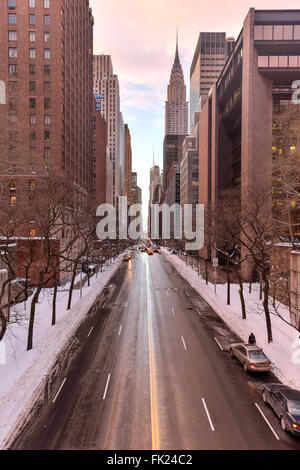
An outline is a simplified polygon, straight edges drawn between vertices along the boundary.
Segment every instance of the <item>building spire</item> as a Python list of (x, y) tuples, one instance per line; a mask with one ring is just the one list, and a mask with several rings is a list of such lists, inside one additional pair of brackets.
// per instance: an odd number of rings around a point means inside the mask
[(176, 61), (180, 62), (179, 57), (178, 42), (178, 26), (177, 24), (176, 37), (176, 46), (175, 61)]

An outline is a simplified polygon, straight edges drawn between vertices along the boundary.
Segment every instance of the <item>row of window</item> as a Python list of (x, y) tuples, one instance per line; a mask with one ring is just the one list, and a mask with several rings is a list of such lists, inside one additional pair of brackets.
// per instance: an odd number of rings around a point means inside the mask
[[(8, 24), (17, 24), (17, 14), (13, 13), (9, 13), (8, 16)], [(29, 25), (35, 25), (35, 14), (29, 14), (28, 18), (29, 22)], [(50, 25), (50, 15), (44, 15), (43, 25), (48, 26)]]
[[(50, 98), (44, 98), (44, 109), (50, 109), (51, 105), (51, 103)], [(29, 107), (32, 109), (36, 107), (36, 98), (29, 98)]]
[(300, 40), (300, 25), (255, 25), (254, 38), (256, 40)]
[[(17, 5), (17, 0), (8, 0), (8, 7), (11, 8), (15, 8)], [(36, 4), (36, 0), (28, 0), (28, 4), (29, 8), (35, 8)], [(46, 9), (50, 8), (50, 0), (43, 0), (43, 5), (45, 9)], [(25, 0), (21, 0), (22, 2)]]
[[(10, 124), (17, 124), (18, 120), (18, 118), (17, 114), (9, 114), (8, 119)], [(30, 125), (36, 125), (37, 123), (37, 119), (36, 115), (30, 115), (30, 117), (29, 119)], [(47, 126), (51, 124), (51, 118), (49, 115), (45, 115), (44, 118), (44, 125), (48, 125)]]
[[(16, 75), (18, 72), (18, 68), (17, 64), (9, 64), (8, 69), (8, 74), (11, 75)], [(36, 72), (36, 65), (30, 64), (29, 67), (29, 73), (31, 74), (35, 74)], [(50, 65), (44, 65), (44, 73), (45, 75), (49, 75), (50, 73)]]
[(258, 56), (258, 67), (261, 68), (300, 68), (300, 56)]
[[(9, 30), (8, 33), (8, 37), (9, 41), (17, 41), (17, 31), (15, 30)], [(35, 42), (36, 40), (36, 32), (34, 31), (29, 31), (29, 41), (31, 42)], [(44, 32), (44, 41), (45, 43), (49, 43), (50, 41), (50, 32)]]
[[(17, 48), (11, 47), (9, 47), (8, 50), (8, 54), (10, 58), (17, 58), (18, 56), (18, 52)], [(34, 48), (30, 48), (29, 51), (29, 58), (31, 59), (35, 59), (36, 57), (36, 49)], [(49, 59), (51, 58), (50, 49), (46, 48), (45, 50), (44, 48), (44, 59)]]

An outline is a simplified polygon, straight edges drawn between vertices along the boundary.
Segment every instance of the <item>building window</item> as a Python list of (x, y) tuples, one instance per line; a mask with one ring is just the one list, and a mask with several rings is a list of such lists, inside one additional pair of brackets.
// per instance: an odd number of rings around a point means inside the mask
[(9, 114), (8, 117), (9, 123), (13, 124), (17, 124), (18, 120), (18, 118), (16, 114)]
[(283, 25), (274, 25), (274, 40), (283, 40)]
[(29, 8), (35, 8), (35, 0), (29, 0)]
[(10, 47), (9, 50), (9, 57), (12, 58), (17, 58), (17, 48), (14, 48)]
[(46, 92), (50, 92), (51, 87), (51, 83), (49, 82), (44, 82), (44, 91)]
[(36, 230), (32, 228), (31, 230), (30, 228), (30, 232), (28, 233), (30, 233), (30, 237), (35, 237), (36, 235)]
[(16, 196), (10, 196), (10, 205), (12, 206), (16, 204)]
[(15, 190), (16, 188), (16, 180), (11, 180), (10, 183), (10, 190)]
[(44, 15), (44, 25), (48, 26), (49, 24), (50, 26), (50, 15)]
[(50, 65), (44, 65), (44, 73), (45, 75), (49, 75), (50, 73)]
[(44, 149), (44, 157), (46, 158), (50, 158), (50, 148), (46, 147)]
[(36, 82), (34, 81), (30, 81), (29, 84), (29, 90), (30, 92), (34, 92), (36, 89)]
[(8, 71), (9, 75), (13, 75), (17, 74), (17, 65), (15, 64), (9, 64), (8, 69)]
[(16, 7), (16, 0), (8, 0), (8, 6), (9, 8), (13, 8)]
[(294, 28), (294, 39), (296, 40), (300, 40), (300, 25), (295, 25)]
[(15, 81), (9, 81), (8, 84), (8, 88), (9, 92), (13, 92), (17, 91), (17, 82)]
[(50, 141), (50, 131), (44, 131), (44, 141)]
[(45, 43), (49, 43), (50, 41), (50, 32), (44, 32), (44, 41)]
[(17, 24), (17, 18), (16, 14), (8, 14), (8, 23), (11, 24)]
[(279, 67), (283, 68), (287, 68), (288, 66), (288, 56), (279, 56)]
[(36, 138), (36, 132), (34, 131), (32, 132), (30, 132), (30, 138), (31, 140), (35, 140)]
[[(292, 68), (298, 68), (298, 56), (289, 56), (289, 67)], [(299, 65), (300, 67), (300, 63), (299, 61)]]
[(50, 49), (44, 49), (44, 58), (46, 59), (50, 59)]
[(35, 59), (36, 57), (36, 52), (35, 48), (30, 48), (29, 53), (30, 60), (31, 59)]
[(30, 180), (29, 183), (29, 187), (32, 191), (33, 190), (36, 188), (36, 180)]
[(30, 115), (30, 124), (32, 125), (36, 125), (36, 115)]
[(35, 15), (33, 14), (29, 14), (29, 24), (31, 25), (35, 25)]
[(31, 74), (35, 74), (36, 70), (36, 66), (35, 65), (31, 65), (30, 63), (29, 68), (30, 75)]
[(36, 99), (34, 98), (29, 98), (29, 107), (31, 108), (35, 108), (36, 104)]
[(272, 68), (278, 68), (279, 58), (278, 56), (270, 56), (269, 59), (269, 66)]
[(36, 40), (36, 35), (35, 31), (30, 31), (29, 34), (29, 38), (30, 42), (35, 42)]
[(269, 64), (269, 57), (267, 56), (258, 56), (258, 67), (265, 68), (267, 68)]
[(50, 104), (51, 106), (50, 99), (51, 98), (45, 98), (44, 101), (44, 108), (46, 109), (50, 109)]
[(17, 31), (9, 31), (9, 41), (17, 41)]
[(44, 6), (45, 10), (46, 8), (50, 8), (50, 0), (44, 0)]
[(51, 117), (47, 115), (44, 117), (44, 124), (46, 125), (50, 125), (51, 123)]

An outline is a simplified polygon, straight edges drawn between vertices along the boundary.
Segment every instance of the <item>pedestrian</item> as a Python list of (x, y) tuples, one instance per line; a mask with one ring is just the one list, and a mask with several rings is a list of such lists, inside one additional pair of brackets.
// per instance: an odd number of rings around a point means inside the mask
[(251, 331), (250, 337), (249, 335), (248, 343), (251, 344), (256, 344), (256, 339), (253, 333)]

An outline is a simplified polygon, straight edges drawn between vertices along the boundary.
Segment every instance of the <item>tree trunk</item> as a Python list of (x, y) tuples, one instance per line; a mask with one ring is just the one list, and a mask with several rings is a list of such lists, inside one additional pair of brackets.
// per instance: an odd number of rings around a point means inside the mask
[(68, 302), (67, 306), (67, 310), (70, 310), (71, 308), (72, 298), (72, 294), (73, 292), (76, 275), (77, 262), (74, 265), (72, 277), (70, 286), (69, 291)]
[(272, 331), (271, 321), (269, 307), (269, 281), (266, 273), (263, 273), (262, 275), (264, 282), (264, 288), (263, 290), (264, 294), (263, 305), (265, 314), (267, 331), (268, 343), (272, 343), (273, 342)]
[(55, 282), (53, 297), (52, 308), (52, 326), (56, 324), (56, 308), (57, 290), (57, 283)]
[(7, 327), (7, 319), (5, 313), (3, 313), (3, 309), (1, 307), (0, 312), (0, 319), (1, 323), (0, 336), (0, 341), (2, 340), (5, 334)]
[(206, 258), (205, 263), (205, 273), (206, 281), (206, 285), (208, 285), (208, 261)]
[(42, 289), (42, 285), (40, 284), (37, 289), (35, 293), (31, 302), (30, 315), (27, 345), (27, 351), (31, 350), (33, 347), (33, 334), (35, 315), (35, 311), (36, 305), (38, 301), (39, 296)]
[(228, 258), (226, 263), (227, 279), (227, 305), (230, 305), (230, 276), (229, 263)]
[(242, 318), (244, 321), (247, 317), (246, 314), (245, 301), (243, 291), (243, 284), (241, 276), (240, 275), (238, 276), (239, 280), (239, 287), (240, 285), (239, 292), (240, 297), (242, 312)]

